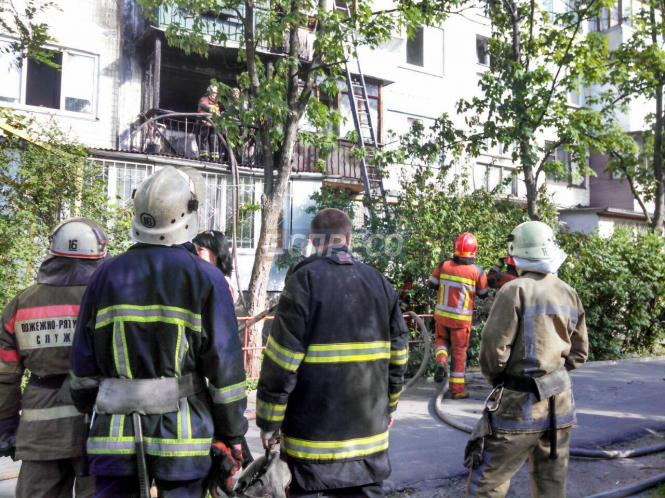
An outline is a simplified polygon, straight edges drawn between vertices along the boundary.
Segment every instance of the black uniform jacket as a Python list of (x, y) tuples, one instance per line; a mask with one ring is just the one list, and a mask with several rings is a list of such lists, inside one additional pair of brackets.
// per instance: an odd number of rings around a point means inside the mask
[(355, 260), (346, 247), (335, 247), (329, 256), (313, 256), (300, 263), (286, 284), (280, 299), (272, 331), (267, 344), (257, 395), (257, 423), (264, 431), (282, 429), (281, 448), (298, 483), (309, 491), (356, 486), (382, 481), (390, 475), (390, 465), (387, 453), (389, 414), (396, 409), (408, 356), (408, 331), (399, 307), (398, 294), (378, 271)]

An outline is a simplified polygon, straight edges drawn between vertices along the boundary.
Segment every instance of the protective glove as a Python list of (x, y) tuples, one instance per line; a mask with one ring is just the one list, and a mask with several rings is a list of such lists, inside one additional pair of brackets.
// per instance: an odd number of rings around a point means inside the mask
[(490, 417), (488, 410), (484, 410), (480, 419), (474, 429), (466, 446), (464, 456), (464, 467), (471, 469), (477, 469), (483, 463), (483, 457), (485, 437), (492, 435), (492, 431)]
[(267, 450), (272, 450), (279, 442), (279, 428), (275, 431), (265, 431), (261, 430), (260, 436), (263, 444), (263, 448)]
[(16, 450), (15, 446), (11, 446), (7, 448), (0, 450), (0, 457), (9, 457), (14, 461), (16, 461), (15, 454), (15, 450)]
[[(241, 469), (243, 460), (242, 451), (242, 447), (240, 444), (232, 445), (227, 445), (219, 441), (212, 444), (211, 454), (213, 460), (211, 470), (209, 475), (208, 488), (210, 495), (214, 498), (218, 498), (226, 495), (231, 496), (235, 496), (233, 492), (233, 476)], [(220, 489), (224, 494), (220, 493)]]

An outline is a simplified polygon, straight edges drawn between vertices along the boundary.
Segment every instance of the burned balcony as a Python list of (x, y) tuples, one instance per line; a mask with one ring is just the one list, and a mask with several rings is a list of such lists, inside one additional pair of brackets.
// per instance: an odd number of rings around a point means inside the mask
[[(202, 160), (202, 153), (206, 147), (202, 140), (201, 127), (211, 123), (209, 115), (200, 113), (189, 113), (173, 112), (154, 109), (144, 115), (130, 136), (127, 144), (131, 152), (194, 160)], [(322, 171), (316, 166), (319, 155), (314, 147), (298, 143), (294, 152), (292, 171), (296, 173), (322, 173), (327, 176), (358, 181), (362, 180), (361, 162), (351, 152), (356, 144), (340, 139), (338, 145), (324, 161), (326, 168)], [(257, 129), (253, 127), (242, 128), (243, 137), (242, 144), (233, 151), (240, 168), (263, 169), (263, 155), (260, 145)], [(228, 167), (230, 163), (230, 156), (226, 147), (224, 134), (222, 130), (218, 134), (219, 147), (217, 151), (218, 157), (213, 158), (209, 140), (207, 150), (208, 154), (204, 161)], [(368, 173), (371, 180), (378, 178), (375, 170), (370, 167)]]

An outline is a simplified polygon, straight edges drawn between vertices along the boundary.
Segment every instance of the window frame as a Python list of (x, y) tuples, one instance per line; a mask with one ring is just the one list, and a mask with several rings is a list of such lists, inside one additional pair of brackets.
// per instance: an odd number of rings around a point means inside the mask
[(416, 28), (422, 32), (421, 39), (422, 43), (421, 50), (422, 65), (416, 64), (409, 62), (409, 51), (408, 49), (409, 43), (413, 43), (416, 40), (412, 40), (406, 35), (405, 52), (405, 57), (404, 61), (407, 66), (421, 71), (425, 71), (426, 67), (425, 62), (426, 62), (425, 51), (425, 30), (426, 26), (423, 25)]
[[(589, 19), (588, 22), (589, 32), (596, 32), (603, 33), (617, 26), (623, 26), (623, 0), (616, 0), (616, 1), (611, 8), (603, 7), (600, 15)], [(618, 19), (613, 19), (612, 12), (615, 7)]]
[[(0, 107), (8, 107), (33, 112), (55, 113), (64, 116), (82, 119), (93, 120), (97, 120), (99, 112), (100, 60), (100, 55), (76, 49), (73, 49), (49, 44), (44, 46), (45, 49), (55, 51), (59, 50), (63, 53), (61, 72), (60, 109), (25, 104), (27, 93), (28, 79), (27, 75), (28, 65), (24, 60), (20, 67), (20, 77), (21, 81), (19, 103), (14, 102), (0, 101)], [(92, 58), (94, 63), (93, 70), (93, 90), (92, 113), (87, 113), (64, 110), (65, 98), (66, 78), (65, 73), (67, 70), (68, 61), (71, 55), (88, 57)], [(0, 35), (0, 43), (11, 43), (15, 41), (14, 39)]]
[[(489, 68), (491, 64), (491, 59), (489, 53), (489, 37), (484, 36), (476, 33), (476, 64), (484, 68)], [(485, 55), (487, 62), (485, 63), (480, 62), (478, 55), (478, 42), (483, 40), (483, 44), (485, 48)]]
[[(379, 83), (370, 83), (366, 81), (365, 82), (366, 87), (371, 86), (377, 87), (377, 96), (367, 94), (368, 101), (374, 100), (377, 104), (377, 123), (372, 122), (374, 129), (374, 134), (377, 144), (381, 143), (383, 118), (382, 115), (382, 95), (383, 85)], [(339, 90), (337, 97), (337, 109), (341, 112), (342, 106), (341, 108), (342, 99), (349, 99), (348, 87), (344, 86)], [(342, 135), (342, 127), (346, 123), (340, 123), (339, 130), (336, 131), (339, 139), (345, 139), (345, 135)], [(351, 122), (351, 131), (356, 131), (353, 124), (353, 116), (350, 114)], [(363, 105), (362, 100), (356, 100), (356, 108)], [(356, 97), (362, 99), (361, 96), (356, 95)]]
[[(515, 168), (507, 165), (500, 164), (489, 162), (476, 162), (474, 165), (474, 186), (477, 190), (482, 189), (486, 192), (490, 193), (492, 189), (489, 188), (490, 168), (496, 168), (500, 170), (500, 176), (499, 183), (505, 187), (510, 189), (510, 192), (502, 191), (498, 192), (498, 195), (505, 196), (518, 196), (518, 178), (514, 176), (509, 185), (503, 185), (503, 182), (514, 173)], [(483, 179), (484, 184), (479, 189), (475, 184), (475, 168), (482, 167), (485, 169)], [(511, 173), (506, 174), (506, 170)]]
[[(548, 161), (550, 157), (557, 161), (557, 156), (560, 150), (565, 154), (566, 162), (560, 161), (566, 167), (567, 177), (565, 180), (561, 180), (554, 178), (552, 173), (546, 173), (546, 183), (551, 185), (564, 186), (569, 188), (573, 188), (585, 190), (587, 189), (588, 177), (587, 173), (582, 174), (582, 182), (579, 184), (574, 183), (573, 176), (573, 167), (572, 154), (562, 146), (558, 146), (548, 157)], [(550, 142), (546, 142), (546, 146), (552, 143)]]

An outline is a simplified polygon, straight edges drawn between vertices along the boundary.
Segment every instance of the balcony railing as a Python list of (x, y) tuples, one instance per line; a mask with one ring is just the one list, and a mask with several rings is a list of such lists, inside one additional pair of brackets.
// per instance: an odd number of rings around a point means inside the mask
[[(201, 160), (201, 123), (210, 119), (208, 114), (190, 113), (174, 113), (166, 111), (151, 110), (142, 124), (133, 131), (129, 139), (129, 149), (134, 152), (179, 158)], [(353, 157), (352, 150), (356, 147), (355, 143), (340, 139), (337, 147), (324, 160), (324, 168), (320, 169), (316, 166), (319, 155), (314, 147), (299, 142), (294, 152), (292, 167), (292, 172), (303, 173), (323, 173), (327, 175), (354, 180), (362, 180), (361, 165), (359, 160)], [(263, 169), (263, 155), (256, 127), (241, 127), (243, 138), (240, 145), (233, 150), (239, 166), (246, 168)], [(224, 144), (226, 135), (222, 132), (218, 134), (221, 143), (218, 150), (219, 158), (213, 161), (218, 164), (230, 165), (229, 153)], [(371, 180), (378, 179), (375, 169), (368, 166), (368, 174)]]
[[(239, 44), (243, 42), (244, 30), (243, 22), (233, 10), (222, 10), (218, 16), (213, 11), (208, 14), (196, 15), (176, 6), (160, 6), (158, 12), (158, 27), (163, 28), (173, 25), (178, 26), (182, 29), (192, 31), (196, 29), (203, 34), (222, 44), (229, 42)], [(311, 32), (302, 28), (298, 33), (299, 40), (298, 57), (303, 60), (311, 60), (313, 47)], [(254, 31), (260, 31), (262, 22), (269, 14), (269, 7), (256, 5), (254, 19)], [(277, 54), (285, 54), (289, 52), (287, 38), (281, 46), (270, 46), (262, 41), (258, 47), (266, 52)], [(244, 5), (239, 5), (239, 12), (244, 16)]]

